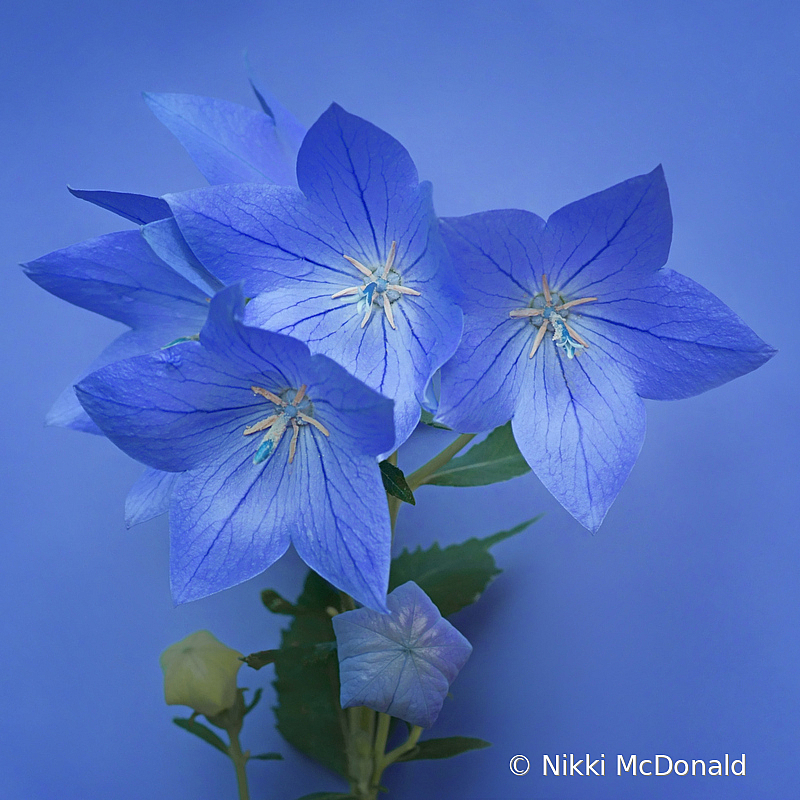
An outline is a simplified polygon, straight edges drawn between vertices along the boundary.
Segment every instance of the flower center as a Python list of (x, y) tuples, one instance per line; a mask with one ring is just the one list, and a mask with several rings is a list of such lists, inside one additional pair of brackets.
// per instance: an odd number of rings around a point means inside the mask
[[(313, 417), (313, 404), (305, 394), (307, 387), (304, 383), (296, 392), (292, 389), (287, 389), (280, 395), (258, 386), (251, 386), (252, 391), (276, 406), (275, 413), (253, 425), (245, 428), (244, 432), (245, 436), (266, 430), (267, 432), (260, 443), (252, 462), (257, 465), (267, 460), (275, 450), (288, 426), (292, 427), (293, 432), (290, 444), (288, 462), (292, 463), (295, 455), (298, 438), (301, 426), (311, 425), (326, 436), (330, 435), (329, 431)], [(291, 402), (286, 398), (294, 396)]]
[(564, 350), (570, 360), (578, 353), (590, 345), (568, 324), (569, 309), (578, 305), (598, 300), (595, 296), (563, 302), (563, 298), (559, 296), (561, 303), (554, 303), (553, 298), (546, 276), (542, 275), (542, 294), (535, 296), (530, 307), (510, 311), (510, 318), (528, 318), (534, 326), (538, 328), (529, 357), (532, 358), (541, 344), (550, 325), (553, 332), (552, 341)]
[(352, 257), (346, 255), (342, 256), (369, 280), (361, 285), (348, 287), (332, 295), (332, 300), (347, 296), (357, 296), (357, 311), (364, 314), (360, 328), (365, 327), (371, 317), (374, 306), (382, 307), (391, 327), (396, 330), (392, 305), (399, 300), (402, 295), (420, 296), (421, 292), (402, 286), (400, 274), (394, 269), (397, 242), (393, 240), (385, 264), (371, 269)]

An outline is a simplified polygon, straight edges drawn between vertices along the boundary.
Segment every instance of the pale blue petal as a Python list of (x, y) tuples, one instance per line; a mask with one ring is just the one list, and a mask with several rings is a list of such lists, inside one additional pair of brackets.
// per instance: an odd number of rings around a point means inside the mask
[(128, 528), (140, 524), (165, 513), (169, 510), (170, 499), (176, 480), (181, 473), (165, 472), (148, 468), (132, 487), (127, 496), (125, 504), (125, 521)]
[(226, 101), (186, 94), (144, 94), (145, 101), (157, 117), (179, 140), (209, 183), (216, 184), (263, 181), (287, 186), (295, 184), (295, 172), (291, 153), (286, 150), (276, 132), (274, 119), (266, 114)]
[(120, 192), (79, 190), (67, 187), (71, 194), (77, 198), (85, 200), (114, 213), (138, 225), (150, 223), (171, 216), (171, 212), (168, 205), (163, 199), (144, 195)]
[(296, 163), (297, 153), (308, 130), (295, 118), (296, 117), (281, 104), (274, 95), (263, 87), (256, 79), (248, 68), (250, 84), (264, 112), (270, 116), (275, 122), (276, 133), (284, 145), (291, 158), (292, 164)]
[[(332, 429), (330, 437), (322, 437), (306, 428), (298, 439), (296, 462), (307, 472), (304, 480), (279, 487), (277, 494), (280, 502), (293, 508), (296, 522), (291, 539), (299, 555), (309, 566), (334, 585), (370, 608), (385, 612), (391, 555), (391, 530), (385, 494), (376, 459), (354, 455), (346, 439), (337, 431)], [(321, 420), (327, 419), (321, 411), (317, 414), (315, 405), (315, 415)], [(274, 457), (281, 458), (283, 454), (277, 452)]]
[(342, 255), (346, 247), (309, 215), (305, 198), (298, 190), (257, 184), (241, 184), (180, 193), (166, 196), (184, 238), (198, 259), (225, 284), (241, 281), (248, 296), (270, 289), (289, 276), (308, 276), (315, 266), (331, 264), (332, 268), (349, 266)]
[(200, 329), (185, 329), (179, 320), (177, 324), (166, 324), (157, 328), (126, 331), (109, 344), (84, 372), (69, 386), (63, 391), (46, 416), (46, 424), (97, 434), (102, 433), (80, 404), (75, 393), (74, 385), (88, 375), (111, 363), (125, 359), (159, 350), (168, 343), (181, 336), (196, 334)]
[(765, 343), (732, 311), (713, 294), (687, 277), (664, 268), (643, 284), (581, 307), (580, 326), (586, 339), (623, 365), (632, 374), (637, 394), (646, 398), (665, 400), (689, 397), (720, 385), (755, 369), (771, 358), (776, 351)]
[(169, 217), (144, 226), (141, 230), (142, 236), (156, 255), (176, 272), (191, 283), (210, 298), (223, 287), (222, 282), (210, 273), (195, 256), (183, 237), (171, 212)]
[(85, 378), (75, 388), (81, 403), (106, 436), (127, 453), (148, 466), (167, 471), (181, 471), (198, 467), (214, 459), (217, 452), (233, 450), (240, 441), (244, 428), (263, 418), (264, 403), (249, 390), (252, 381), (226, 371), (216, 358), (210, 358), (197, 342), (186, 342), (156, 353), (111, 364)]
[(240, 435), (237, 439), (238, 448), (228, 452), (226, 457), (199, 469), (182, 473), (175, 484), (170, 507), (170, 572), (173, 601), (177, 604), (197, 599), (238, 584), (262, 572), (284, 554), (289, 545), (292, 522), (287, 516), (289, 509), (274, 501), (277, 490), (289, 478), (285, 454), (276, 452), (264, 465), (253, 465), (253, 442)]
[(645, 436), (645, 414), (643, 402), (637, 395), (629, 377), (612, 359), (592, 347), (570, 360), (564, 357), (548, 335), (526, 370), (526, 377), (512, 421), (514, 437), (523, 455), (543, 484), (578, 521), (593, 532), (597, 530), (628, 476), (639, 454)]
[(139, 230), (130, 230), (105, 235), (56, 251), (23, 266), (28, 277), (51, 293), (74, 304), (124, 323), (131, 327), (149, 327), (181, 321), (196, 332), (207, 312), (206, 296), (157, 257), (142, 238)]
[(543, 242), (543, 262), (550, 286), (573, 299), (590, 296), (599, 296), (622, 289), (654, 272), (667, 262), (672, 234), (672, 220), (668, 191), (661, 166), (648, 174), (638, 176), (566, 206), (554, 213), (547, 221), (547, 237)]
[(361, 246), (360, 251), (369, 261), (376, 262), (384, 255), (393, 239), (401, 243), (414, 233), (402, 229), (409, 221), (410, 196), (418, 187), (417, 171), (409, 154), (398, 141), (377, 127), (333, 104), (321, 116), (306, 135), (298, 155), (297, 172), (299, 186), (309, 199), (325, 208), (339, 226), (348, 229)]

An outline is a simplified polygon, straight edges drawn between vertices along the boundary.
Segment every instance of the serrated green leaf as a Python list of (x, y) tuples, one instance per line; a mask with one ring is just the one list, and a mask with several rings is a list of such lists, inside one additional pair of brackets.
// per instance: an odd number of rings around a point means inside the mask
[(426, 410), (422, 408), (420, 421), (424, 424), (428, 426), (440, 429), (447, 430), (453, 430), (445, 425), (441, 423), (434, 421), (433, 414)]
[(180, 727), (197, 736), (225, 754), (229, 756), (228, 749), (223, 740), (210, 729), (204, 725), (191, 718), (173, 718), (173, 722)]
[(282, 635), (280, 654), (275, 663), (276, 679), (273, 684), (277, 692), (278, 704), (275, 709), (278, 730), (287, 741), (302, 752), (343, 776), (347, 773), (345, 742), (343, 732), (343, 713), (339, 706), (338, 661), (331, 643), (336, 642), (328, 607), (338, 608), (340, 601), (339, 593), (315, 572), (309, 572), (303, 591), (296, 604), (299, 611)]
[(279, 753), (273, 752), (263, 753), (249, 756), (249, 759), (266, 760), (283, 760), (283, 756)]
[(297, 613), (296, 606), (283, 598), (279, 593), (271, 589), (261, 591), (261, 600), (265, 607), (273, 613), (288, 615), (293, 615)]
[(397, 759), (398, 762), (425, 759), (440, 759), (449, 758), (471, 750), (481, 749), (492, 746), (490, 742), (476, 738), (455, 736), (435, 739), (430, 739), (419, 742), (415, 748)]
[(541, 517), (536, 517), (507, 530), (482, 539), (472, 538), (462, 543), (452, 545), (442, 549), (435, 543), (425, 551), (420, 546), (412, 552), (405, 550), (392, 561), (390, 577), (390, 591), (410, 580), (415, 581), (438, 607), (443, 616), (448, 616), (477, 600), (491, 580), (501, 572), (489, 550), (493, 545), (522, 531)]
[(531, 468), (524, 459), (514, 439), (510, 422), (491, 431), (486, 439), (470, 448), (464, 455), (455, 458), (425, 479), (424, 484), (458, 487), (480, 486), (508, 480), (527, 473)]
[(260, 687), (254, 693), (253, 699), (249, 704), (245, 705), (244, 714), (245, 715), (249, 714), (258, 703), (260, 701), (263, 691)]
[(415, 499), (402, 470), (387, 460), (383, 460), (379, 465), (385, 491), (390, 495), (396, 497), (402, 501), (415, 506)]

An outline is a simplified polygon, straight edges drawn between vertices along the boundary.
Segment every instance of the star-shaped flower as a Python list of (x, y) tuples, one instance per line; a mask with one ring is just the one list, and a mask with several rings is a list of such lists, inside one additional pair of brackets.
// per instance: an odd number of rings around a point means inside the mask
[(494, 211), (442, 221), (442, 231), (465, 288), (465, 331), (457, 352), (442, 370), (441, 399), (437, 419), (464, 433), (489, 430), (511, 418), (515, 440), (537, 476), (567, 510), (587, 528), (596, 531), (632, 469), (646, 433), (643, 399), (675, 399), (693, 396), (753, 370), (775, 353), (720, 300), (685, 276), (665, 268), (673, 226), (666, 184), (661, 167), (560, 209), (546, 221), (527, 211)]
[(171, 581), (175, 602), (197, 599), (241, 582), (263, 571), (282, 555), (291, 542), (303, 560), (319, 574), (366, 605), (384, 611), (391, 541), (388, 511), (376, 456), (389, 448), (393, 439), (392, 402), (369, 389), (325, 356), (312, 356), (304, 344), (285, 336), (246, 326), (241, 321), (245, 300), (238, 285), (221, 290), (211, 301), (209, 315), (197, 341), (188, 341), (151, 354), (111, 364), (87, 377), (76, 387), (81, 403), (104, 433), (125, 452), (157, 470), (179, 472), (170, 503)]
[(410, 435), (419, 419), (420, 405), (432, 374), (453, 354), (461, 332), (461, 312), (456, 302), (458, 292), (449, 258), (441, 240), (431, 198), (431, 184), (418, 182), (416, 169), (407, 151), (385, 132), (333, 104), (312, 127), (304, 139), (296, 162), (299, 190), (252, 183), (215, 187), (166, 197), (186, 241), (206, 268), (226, 283), (242, 280), (246, 294), (253, 298), (246, 309), (248, 322), (302, 339), (313, 352), (328, 355), (368, 385), (395, 400), (396, 447)]
[(342, 708), (363, 705), (425, 728), (432, 726), (438, 716), (450, 686), (472, 652), (472, 647), (465, 637), (441, 615), (437, 607), (416, 583), (410, 581), (395, 589), (386, 599), (391, 614), (380, 614), (365, 608), (339, 614), (333, 618), (339, 657)]

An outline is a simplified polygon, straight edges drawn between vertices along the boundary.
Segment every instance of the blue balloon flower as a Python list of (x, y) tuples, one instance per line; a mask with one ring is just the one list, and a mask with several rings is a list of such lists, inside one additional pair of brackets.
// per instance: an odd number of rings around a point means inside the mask
[(746, 373), (765, 363), (775, 353), (720, 300), (685, 276), (664, 268), (671, 242), (672, 220), (666, 183), (661, 168), (640, 176), (562, 208), (545, 221), (528, 211), (495, 211), (442, 220), (442, 231), (466, 291), (464, 336), (456, 354), (442, 369), (441, 398), (437, 419), (459, 431), (484, 432), (510, 420), (519, 449), (542, 482), (568, 511), (589, 530), (597, 530), (633, 467), (645, 435), (645, 413), (641, 398), (675, 399), (693, 396)]
[(430, 376), (454, 353), (463, 325), (454, 274), (441, 238), (433, 208), (430, 183), (419, 183), (416, 169), (407, 151), (385, 132), (333, 104), (306, 134), (297, 159), (298, 189), (251, 183), (223, 186), (166, 196), (186, 241), (205, 267), (227, 284), (241, 279), (248, 297), (247, 320), (253, 324), (299, 338), (314, 352), (330, 356), (369, 386), (395, 400), (396, 448), (410, 435), (418, 421)]
[(345, 612), (334, 617), (333, 624), (338, 646), (342, 708), (363, 705), (425, 728), (432, 726), (438, 716), (450, 686), (472, 652), (472, 647), (465, 637), (441, 615), (437, 607), (416, 583), (410, 581), (392, 591), (386, 599), (390, 614), (381, 614), (366, 608)]
[(387, 506), (376, 456), (393, 442), (392, 403), (355, 379), (327, 357), (311, 355), (305, 345), (288, 337), (243, 325), (244, 300), (240, 287), (231, 286), (215, 295), (198, 341), (188, 341), (157, 352), (108, 365), (81, 381), (76, 388), (81, 403), (103, 432), (126, 453), (157, 470), (179, 472), (170, 501), (171, 583), (175, 602), (192, 600), (235, 585), (261, 572), (278, 559), (291, 543), (309, 567), (365, 605), (384, 611), (389, 568), (391, 536)]

